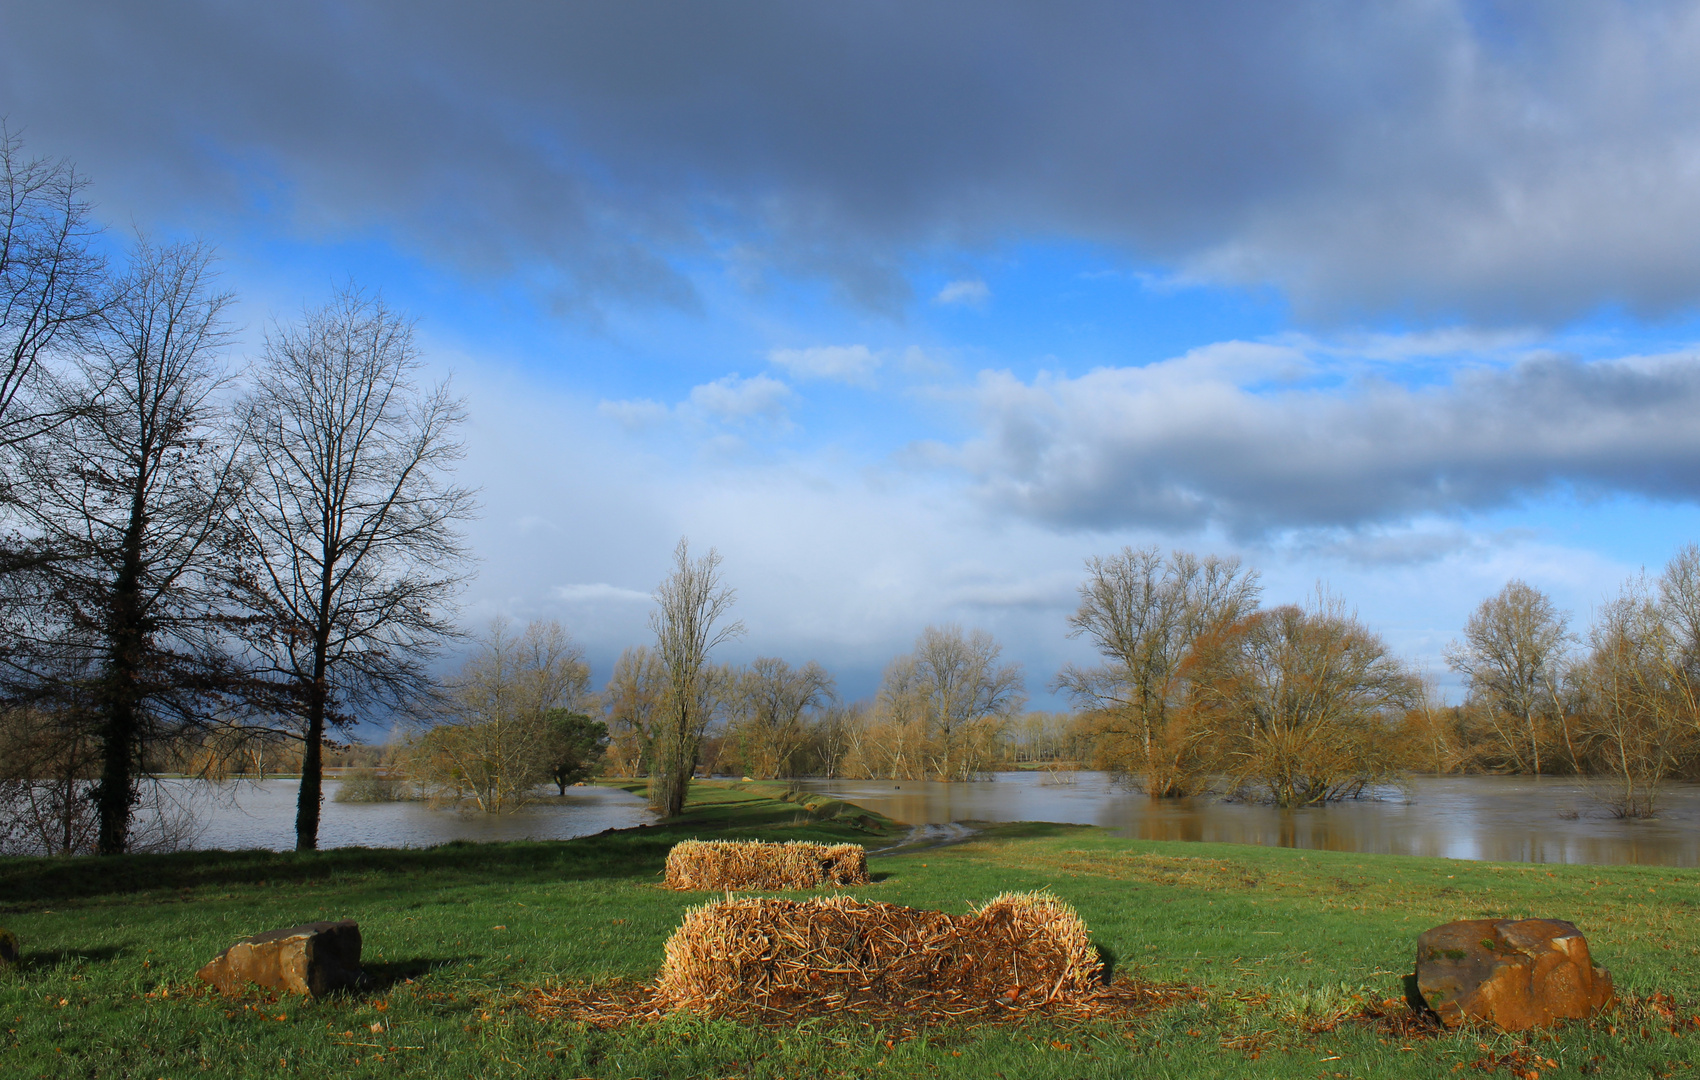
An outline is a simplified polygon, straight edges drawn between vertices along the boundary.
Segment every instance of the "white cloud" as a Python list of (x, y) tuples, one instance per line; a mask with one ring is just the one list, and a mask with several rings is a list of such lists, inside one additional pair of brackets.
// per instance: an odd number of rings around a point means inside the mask
[(743, 378), (734, 373), (712, 382), (694, 387), (690, 392), (688, 405), (696, 413), (725, 422), (742, 423), (752, 420), (762, 420), (781, 426), (788, 424), (786, 408), (794, 394), (784, 383), (765, 375)]
[(934, 303), (946, 305), (962, 305), (980, 307), (987, 303), (991, 294), (990, 289), (982, 279), (965, 279), (948, 282), (934, 297)]
[(597, 407), (598, 413), (614, 420), (630, 433), (640, 433), (660, 426), (670, 419), (682, 418), (688, 421), (743, 425), (753, 421), (766, 423), (779, 430), (791, 427), (786, 407), (795, 395), (787, 385), (766, 375), (743, 378), (735, 373), (692, 388), (686, 400), (672, 406), (647, 399), (601, 401)]
[(1246, 538), (1291, 528), (1352, 528), (1434, 514), (1498, 510), (1561, 490), (1691, 503), (1700, 500), (1700, 357), (1677, 355), (1585, 362), (1548, 356), (1460, 371), (1447, 384), (1412, 388), (1369, 379), (1359, 367), (1324, 363), (1292, 347), (1227, 342), (1142, 368), (1104, 368), (1076, 378), (1042, 376), (1029, 383), (1002, 372), (984, 372), (973, 397), (982, 415), (983, 433), (955, 447), (923, 446), (917, 456), (967, 469), (991, 503), (1060, 527), (1224, 527)]
[(881, 365), (881, 357), (864, 344), (838, 346), (819, 346), (797, 349), (774, 349), (767, 355), (770, 362), (797, 377), (833, 380), (860, 385), (871, 385), (873, 372)]

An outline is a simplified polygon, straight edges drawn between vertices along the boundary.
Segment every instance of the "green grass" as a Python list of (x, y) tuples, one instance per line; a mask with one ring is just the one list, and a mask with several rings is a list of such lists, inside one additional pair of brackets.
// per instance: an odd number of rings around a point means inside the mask
[[(873, 857), (867, 898), (957, 911), (1006, 889), (1049, 887), (1074, 904), (1126, 973), (1203, 987), (1205, 997), (1129, 1024), (936, 1030), (907, 1041), (839, 1019), (774, 1030), (687, 1017), (604, 1032), (531, 1018), (516, 1002), (523, 989), (547, 982), (651, 978), (682, 910), (707, 898), (657, 888), (665, 850), (682, 837), (736, 836), (892, 843), (903, 830), (879, 819), (862, 829), (779, 800), (780, 786), (698, 784), (681, 822), (559, 843), (453, 844), (421, 851), (343, 850), (305, 855), (254, 852), (0, 861), (0, 923), (21, 936), (26, 963), (0, 978), (0, 1075), (147, 1078), (205, 1076), (632, 1077), (951, 1076), (974, 1077), (1435, 1077), (1483, 1074), (1469, 1067), (1511, 1052), (1561, 1063), (1541, 1075), (1696, 1076), (1700, 1028), (1676, 1034), (1638, 1001), (1658, 992), (1673, 995), (1681, 1017), (1693, 1016), (1700, 993), (1700, 873), (1678, 869), (1532, 866), (1119, 839), (1092, 828), (1031, 824), (994, 826), (966, 844)], [(1365, 1002), (1397, 996), (1420, 930), (1454, 918), (1531, 914), (1575, 920), (1632, 1005), (1615, 1016), (1524, 1039), (1468, 1033), (1405, 1041), (1360, 1023), (1330, 1023)], [(297, 921), (358, 918), (377, 990), (313, 1001), (190, 994), (195, 969), (237, 938)]]

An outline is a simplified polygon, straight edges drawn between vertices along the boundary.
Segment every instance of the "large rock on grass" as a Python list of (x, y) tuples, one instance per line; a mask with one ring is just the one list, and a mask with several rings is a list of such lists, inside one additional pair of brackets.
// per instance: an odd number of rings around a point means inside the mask
[(11, 969), (18, 965), (21, 955), (17, 936), (13, 932), (0, 927), (0, 971)]
[(1414, 1007), (1432, 1011), (1449, 1028), (1472, 1019), (1508, 1031), (1522, 1031), (1551, 1024), (1558, 1019), (1583, 1019), (1615, 1001), (1611, 978), (1606, 969), (1593, 965), (1586, 939), (1570, 921), (1544, 919), (1508, 920), (1481, 919), (1454, 922), (1425, 931), (1418, 939)]
[(364, 978), (360, 968), (361, 934), (356, 922), (349, 920), (338, 922), (314, 922), (264, 933), (238, 941), (201, 969), (197, 976), (227, 994), (240, 993), (250, 985), (321, 997), (335, 990), (356, 988)]

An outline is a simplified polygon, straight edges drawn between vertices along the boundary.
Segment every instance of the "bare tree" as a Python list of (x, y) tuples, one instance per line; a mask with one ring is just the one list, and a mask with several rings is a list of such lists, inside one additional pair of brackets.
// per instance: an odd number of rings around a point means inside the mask
[(1369, 784), (1393, 777), (1399, 766), (1395, 734), (1405, 711), (1421, 703), (1421, 681), (1390, 653), (1386, 645), (1337, 602), (1322, 596), (1313, 611), (1292, 605), (1256, 612), (1201, 639), (1182, 672), (1194, 691), (1181, 722), (1193, 728), (1213, 753), (1214, 763), (1242, 789), (1259, 791), (1282, 807), (1311, 805), (1358, 794)]
[(713, 649), (745, 632), (741, 620), (721, 624), (735, 601), (735, 591), (721, 585), (720, 557), (714, 549), (696, 561), (690, 559), (687, 539), (681, 539), (675, 549), (673, 570), (654, 592), (657, 608), (650, 616), (650, 627), (656, 638), (656, 650), (666, 673), (668, 693), (659, 731), (653, 741), (649, 805), (669, 816), (677, 815), (683, 806), (704, 730), (713, 718), (718, 697), (724, 690), (708, 662)]
[(465, 409), (443, 384), (421, 389), (412, 323), (378, 300), (349, 286), (294, 326), (280, 326), (269, 336), (244, 416), (243, 433), (256, 473), (241, 510), (248, 533), (247, 561), (235, 588), (256, 619), (250, 638), (259, 675), (276, 695), (274, 704), (305, 747), (296, 828), (298, 850), (316, 848), (322, 798), (322, 746), (327, 730), (351, 724), (360, 705), (399, 707), (429, 692), (426, 664), (443, 638), (454, 634), (450, 607), (464, 577), (467, 552), (456, 525), (474, 514), (473, 494), (451, 482), (450, 472), (463, 453), (458, 437)]
[(1099, 758), (1116, 773), (1139, 776), (1151, 797), (1186, 795), (1192, 791), (1198, 771), (1186, 762), (1184, 744), (1171, 738), (1167, 719), (1181, 689), (1175, 676), (1199, 635), (1239, 619), (1255, 610), (1261, 593), (1256, 570), (1242, 571), (1238, 560), (1174, 551), (1165, 559), (1155, 546), (1141, 549), (1127, 548), (1113, 557), (1089, 559), (1079, 609), (1069, 619), (1072, 636), (1087, 636), (1107, 662), (1095, 668), (1064, 667), (1054, 682), (1081, 707), (1100, 715)]
[(82, 196), (87, 181), (68, 162), (24, 157), (21, 138), (0, 122), (0, 445), (13, 445), (64, 419), (64, 409), (78, 402), (41, 393), (42, 359), (57, 349), (74, 350), (96, 332), (106, 284), (104, 262), (90, 247), (97, 230), (90, 222), (89, 209)]
[(89, 794), (100, 767), (100, 746), (85, 718), (72, 709), (45, 710), (37, 706), (0, 711), (0, 854), (73, 854), (92, 850), (98, 837), (98, 815)]
[(644, 645), (625, 649), (618, 658), (603, 696), (610, 736), (607, 758), (609, 770), (615, 775), (636, 777), (649, 774), (654, 757), (654, 743), (662, 728), (662, 717), (666, 710), (667, 672), (658, 655)]
[(1681, 548), (1664, 569), (1659, 580), (1659, 609), (1674, 651), (1671, 662), (1674, 667), (1672, 690), (1678, 696), (1681, 712), (1696, 734), (1700, 736), (1700, 544), (1690, 543)]
[(733, 733), (744, 768), (758, 778), (795, 776), (796, 759), (809, 737), (806, 715), (831, 703), (834, 679), (814, 660), (797, 669), (779, 658), (757, 657), (738, 677), (738, 696), (742, 714)]
[(222, 644), (227, 614), (215, 583), (229, 512), (241, 487), (230, 448), (219, 439), (224, 417), (215, 398), (225, 379), (215, 355), (228, 341), (222, 315), (232, 297), (216, 290), (209, 251), (197, 243), (156, 247), (140, 240), (102, 318), (101, 333), (78, 358), (77, 370), (55, 390), (56, 409), (66, 420), (21, 447), (19, 513), (53, 558), (40, 563), (13, 599), (25, 615), (18, 630), (34, 639), (24, 651), (48, 694), (88, 678), (88, 713), (101, 746), (102, 766), (94, 794), (99, 816), (98, 851), (109, 855), (127, 850), (143, 751), (187, 726), (206, 722), (226, 669)]
[(1557, 609), (1549, 597), (1521, 580), (1512, 580), (1497, 595), (1481, 602), (1466, 624), (1464, 642), (1450, 644), (1445, 654), (1449, 664), (1464, 675), (1473, 703), (1482, 709), (1516, 767), (1543, 773), (1542, 748), (1547, 721), (1557, 719), (1572, 768), (1577, 766), (1577, 750), (1560, 694), (1568, 645), (1574, 640), (1568, 629), (1568, 614)]
[(847, 704), (831, 704), (820, 710), (814, 728), (813, 735), (821, 773), (829, 779), (842, 775), (846, 764), (856, 756), (870, 709), (866, 701)]
[(882, 690), (883, 702), (904, 727), (918, 725), (927, 738), (925, 772), (940, 779), (965, 780), (988, 765), (1001, 745), (1004, 724), (1026, 701), (1020, 664), (1000, 663), (1001, 647), (982, 629), (965, 634), (960, 626), (950, 625), (926, 628), (919, 637), (914, 651), (894, 661), (888, 668)]

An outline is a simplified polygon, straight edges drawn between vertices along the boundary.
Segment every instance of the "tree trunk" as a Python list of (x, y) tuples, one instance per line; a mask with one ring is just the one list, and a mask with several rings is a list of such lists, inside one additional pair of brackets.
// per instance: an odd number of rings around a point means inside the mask
[[(116, 692), (108, 705), (106, 721), (103, 727), (103, 767), (101, 780), (95, 795), (99, 816), (98, 853), (102, 855), (122, 854), (126, 850), (131, 811), (134, 800), (133, 752), (134, 712), (122, 702), (123, 695)], [(115, 683), (120, 676), (115, 671), (112, 677)]]
[(139, 744), (137, 686), (145, 637), (140, 615), (141, 541), (145, 512), (142, 492), (146, 478), (138, 477), (123, 545), (123, 559), (114, 585), (107, 631), (110, 648), (106, 678), (104, 710), (106, 714), (102, 726), (103, 760), (101, 780), (95, 796), (99, 817), (97, 852), (103, 855), (121, 854), (126, 850), (135, 794), (136, 752)]
[(309, 689), (307, 719), (296, 825), (298, 851), (316, 851), (322, 801), (322, 746), (328, 693), (326, 679), (326, 660), (327, 644), (322, 637), (316, 644), (314, 658), (314, 679)]

